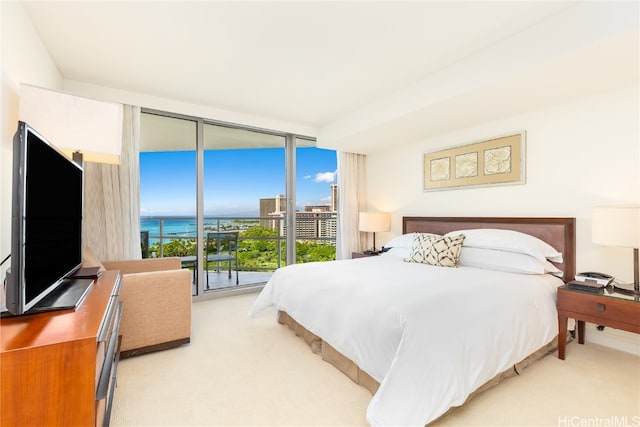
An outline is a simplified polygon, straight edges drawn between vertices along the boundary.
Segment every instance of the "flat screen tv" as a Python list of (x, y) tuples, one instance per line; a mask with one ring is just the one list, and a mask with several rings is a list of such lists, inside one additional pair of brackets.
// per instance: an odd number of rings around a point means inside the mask
[(62, 154), (34, 129), (24, 122), (19, 122), (17, 131), (14, 137), (13, 158), (11, 264), (7, 274), (6, 295), (5, 299), (7, 311), (12, 314), (19, 315), (38, 309), (44, 303), (45, 309), (66, 308), (70, 303), (58, 304), (54, 301), (72, 285), (67, 278), (80, 268), (82, 261), (83, 168)]

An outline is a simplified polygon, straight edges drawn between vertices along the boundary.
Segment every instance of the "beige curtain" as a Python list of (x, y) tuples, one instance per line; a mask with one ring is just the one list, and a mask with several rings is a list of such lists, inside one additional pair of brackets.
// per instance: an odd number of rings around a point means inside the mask
[(83, 245), (90, 247), (101, 260), (109, 261), (141, 258), (139, 203), (139, 165), (140, 107), (125, 105), (123, 115), (123, 133), (122, 150), (119, 166), (86, 162), (84, 166), (85, 178), (85, 201), (83, 227)]
[(349, 259), (353, 251), (360, 252), (366, 247), (366, 235), (358, 231), (358, 220), (359, 212), (366, 209), (366, 155), (343, 152), (338, 152), (337, 164), (338, 168), (338, 189), (339, 193), (338, 212), (338, 230), (336, 240), (336, 259)]

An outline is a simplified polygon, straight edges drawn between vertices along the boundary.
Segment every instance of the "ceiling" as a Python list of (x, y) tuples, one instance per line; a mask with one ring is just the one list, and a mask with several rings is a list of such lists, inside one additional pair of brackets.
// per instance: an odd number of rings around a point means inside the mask
[[(461, 65), (536, 28), (543, 32), (543, 24), (584, 2), (528, 1), (415, 1), (409, 2), (387, 1), (256, 1), (167, 1), (97, 1), (25, 1), (25, 9), (65, 81), (74, 81), (274, 119), (315, 129), (320, 141), (325, 134), (327, 143), (365, 152), (375, 147), (377, 139), (407, 128), (407, 139), (450, 130), (465, 123), (465, 117), (455, 111), (461, 106), (478, 106), (482, 120), (504, 113), (504, 102), (515, 112), (558, 99), (533, 102), (516, 93), (509, 97), (510, 88), (519, 88), (517, 75), (527, 79), (531, 93), (548, 93), (549, 75), (562, 64), (563, 76), (582, 75), (574, 69), (559, 57), (528, 63), (529, 58), (543, 57), (535, 51), (527, 52), (521, 68), (481, 86), (462, 91), (468, 76), (460, 76), (457, 85), (439, 84), (437, 88), (452, 87), (434, 102), (420, 101), (409, 106), (407, 90), (417, 87), (413, 94), (434, 94), (425, 82)], [(577, 32), (566, 22), (566, 40), (552, 40), (551, 47), (568, 45), (562, 57), (573, 55), (580, 44), (570, 39)], [(370, 108), (388, 99), (399, 110), (381, 115), (380, 108), (374, 109), (377, 120), (361, 118)], [(498, 93), (501, 101), (493, 108), (485, 96)], [(638, 53), (621, 55), (636, 64)], [(445, 106), (446, 117), (438, 117), (439, 105)], [(585, 90), (593, 90), (591, 81), (579, 85)], [(636, 31), (631, 48), (637, 48), (637, 22)], [(536, 69), (546, 79), (539, 83)], [(579, 89), (565, 95), (575, 96)]]

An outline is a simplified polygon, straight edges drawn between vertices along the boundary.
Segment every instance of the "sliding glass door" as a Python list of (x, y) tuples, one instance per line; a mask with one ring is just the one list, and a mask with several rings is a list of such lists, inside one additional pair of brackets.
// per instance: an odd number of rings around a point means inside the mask
[[(205, 246), (204, 263), (204, 292), (266, 282), (274, 270), (283, 264), (284, 237), (281, 232), (284, 225), (284, 211), (286, 172), (285, 149), (286, 139), (283, 135), (213, 123), (204, 123), (203, 195), (204, 237), (209, 237), (209, 243)], [(229, 263), (234, 271), (236, 261), (240, 275), (229, 274)], [(277, 204), (271, 204), (269, 200), (278, 200)]]
[(197, 294), (197, 274), (196, 261), (198, 238), (196, 218), (197, 208), (196, 188), (197, 178), (196, 168), (197, 148), (197, 121), (189, 118), (143, 113), (141, 117), (140, 170), (140, 204), (142, 253), (144, 257), (180, 257), (184, 267), (192, 269), (193, 279), (193, 295)]
[[(274, 270), (289, 263), (333, 259), (335, 255), (335, 188), (331, 181), (335, 173), (335, 152), (316, 149), (314, 139), (280, 132), (223, 123), (151, 110), (143, 110), (141, 124), (141, 205), (143, 252), (146, 256), (177, 256), (192, 273), (194, 299), (203, 298), (220, 292), (266, 282)], [(298, 186), (305, 191), (301, 204), (296, 203)], [(296, 176), (297, 165), (304, 176)], [(297, 257), (297, 250), (303, 251), (305, 256)], [(302, 161), (298, 166), (296, 158), (299, 154)], [(322, 164), (312, 165), (314, 159)], [(317, 187), (309, 192), (309, 185)]]

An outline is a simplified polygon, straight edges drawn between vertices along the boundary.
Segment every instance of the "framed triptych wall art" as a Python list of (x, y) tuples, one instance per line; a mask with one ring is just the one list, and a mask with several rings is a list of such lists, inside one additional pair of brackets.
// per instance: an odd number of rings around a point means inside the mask
[(434, 152), (424, 154), (424, 191), (465, 188), (477, 186), (516, 184), (525, 184), (525, 131), (498, 137)]

